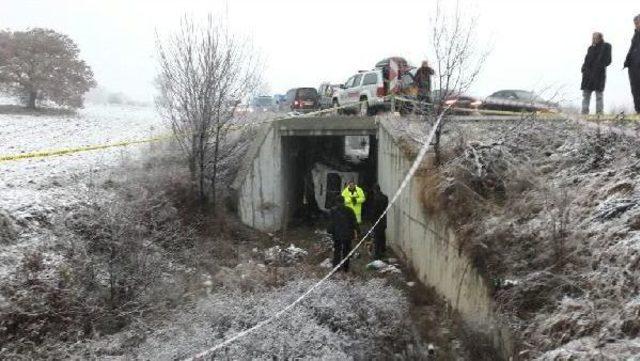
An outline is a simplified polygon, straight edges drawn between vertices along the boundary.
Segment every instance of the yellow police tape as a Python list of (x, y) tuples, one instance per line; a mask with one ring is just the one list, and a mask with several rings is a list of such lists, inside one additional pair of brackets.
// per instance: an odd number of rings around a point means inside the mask
[[(19, 154), (7, 155), (0, 155), (0, 162), (29, 159), (32, 158), (40, 158), (65, 155), (96, 150), (100, 150), (118, 147), (123, 147), (131, 145), (136, 145), (161, 141), (170, 139), (174, 137), (173, 133), (145, 139), (128, 141), (123, 141), (115, 143), (104, 144), (84, 146), (78, 147), (39, 151)], [(266, 124), (274, 121), (273, 120), (268, 121), (237, 125), (232, 125), (227, 128), (230, 130), (238, 130), (250, 126)]]
[[(169, 135), (164, 135), (141, 140), (125, 141), (115, 143), (95, 145), (49, 150), (45, 150), (20, 154), (0, 155), (0, 162), (5, 162), (9, 161), (22, 160), (34, 158), (41, 158), (65, 155), (96, 150), (100, 150), (118, 147), (123, 147), (131, 145), (136, 145), (166, 140), (173, 138), (173, 134)], [(226, 128), (229, 130), (238, 130), (252, 126), (257, 126), (274, 122), (288, 117), (259, 122), (245, 124), (231, 125)], [(307, 117), (326, 113), (347, 107), (346, 106), (336, 108), (332, 108), (305, 114), (300, 117)], [(354, 106), (360, 103), (356, 103), (348, 106)]]
[(82, 152), (127, 146), (154, 142), (164, 140), (171, 138), (173, 136), (165, 136), (155, 137), (141, 140), (125, 141), (115, 143), (96, 145), (50, 150), (38, 151), (34, 152), (10, 155), (0, 156), (0, 162), (33, 158), (49, 157), (54, 156), (65, 155)]
[(614, 122), (635, 121), (640, 121), (640, 115), (615, 114), (610, 115), (590, 115), (584, 116), (586, 120), (596, 122)]
[[(106, 149), (154, 142), (171, 139), (175, 135), (164, 135), (146, 139), (129, 141), (124, 141), (115, 143), (51, 150), (38, 151), (34, 152), (10, 155), (0, 155), (0, 162), (65, 155), (89, 151)], [(246, 127), (262, 125), (285, 119), (310, 117), (327, 113), (332, 113), (341, 109), (357, 107), (366, 102), (366, 100), (350, 104), (321, 110), (300, 115), (272, 119), (267, 121), (228, 126), (228, 130), (239, 130)], [(563, 113), (545, 112), (520, 112), (476, 109), (456, 108), (450, 108), (455, 111), (490, 115), (508, 115), (512, 116), (535, 115), (538, 117), (553, 117), (567, 115)], [(640, 115), (627, 115), (621, 114), (611, 116), (591, 115), (584, 118), (584, 120), (602, 122), (611, 122), (631, 120), (635, 121), (640, 120)], [(419, 101), (399, 96), (387, 96), (384, 100), (393, 99), (402, 102), (417, 104), (433, 105), (434, 104)]]

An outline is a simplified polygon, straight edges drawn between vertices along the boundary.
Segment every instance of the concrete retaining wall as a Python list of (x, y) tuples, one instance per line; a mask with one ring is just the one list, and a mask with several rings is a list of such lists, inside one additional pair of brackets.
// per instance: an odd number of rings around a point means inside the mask
[[(495, 314), (490, 290), (484, 279), (476, 272), (469, 258), (460, 253), (454, 232), (446, 226), (445, 220), (426, 216), (421, 203), (421, 192), (424, 176), (417, 174), (388, 213), (387, 237), (392, 248), (404, 257), (405, 261), (413, 268), (419, 278), (424, 284), (434, 287), (461, 315), (465, 322), (476, 330), (486, 332), (494, 341), (494, 345), (507, 359), (512, 349), (509, 334), (500, 325)], [(382, 123), (379, 129), (378, 181), (383, 191), (391, 198), (397, 190), (413, 162), (400, 148), (397, 141)]]
[(263, 127), (257, 136), (256, 141), (252, 146), (247, 155), (246, 160), (234, 185), (238, 196), (238, 212), (243, 223), (259, 230), (266, 231), (274, 231), (280, 229), (283, 214), (282, 173), (282, 154), (281, 150), (282, 144), (280, 136), (274, 126), (268, 125)]

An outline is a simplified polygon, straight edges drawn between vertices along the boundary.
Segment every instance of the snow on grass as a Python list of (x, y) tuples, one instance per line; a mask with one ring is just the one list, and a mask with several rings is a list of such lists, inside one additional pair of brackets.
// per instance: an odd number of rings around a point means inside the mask
[(55, 149), (93, 145), (119, 141), (146, 138), (160, 133), (162, 129), (162, 124), (154, 108), (147, 107), (93, 105), (83, 109), (78, 110), (77, 114), (49, 114), (45, 111), (41, 114), (0, 114), (0, 154), (17, 154), (47, 149)]
[[(274, 323), (243, 338), (212, 355), (214, 359), (249, 360), (293, 359), (308, 360), (388, 359), (403, 352), (410, 344), (415, 344), (415, 336), (408, 320), (408, 303), (402, 292), (379, 279), (364, 282), (328, 281), (320, 291)], [(195, 307), (174, 315), (172, 319), (144, 332), (124, 333), (80, 346), (78, 351), (85, 357), (101, 359), (122, 359), (169, 360), (183, 359), (194, 355), (261, 321), (296, 298), (316, 280), (302, 280), (290, 282), (282, 288), (252, 294), (237, 292), (216, 293), (199, 301)]]
[[(77, 153), (67, 155), (0, 162), (0, 209), (7, 213), (18, 230), (18, 238), (12, 242), (0, 245), (0, 276), (12, 269), (26, 251), (42, 245), (54, 238), (47, 225), (53, 215), (65, 212), (78, 202), (85, 201), (89, 194), (87, 185), (113, 166), (131, 158), (139, 156), (143, 152), (152, 152), (154, 144), (146, 144)], [(0, 114), (0, 155), (11, 155), (43, 150), (69, 148), (147, 138), (164, 132), (163, 124), (153, 108), (122, 106), (90, 105), (85, 109), (81, 109), (74, 115), (47, 111), (30, 114), (25, 112)]]

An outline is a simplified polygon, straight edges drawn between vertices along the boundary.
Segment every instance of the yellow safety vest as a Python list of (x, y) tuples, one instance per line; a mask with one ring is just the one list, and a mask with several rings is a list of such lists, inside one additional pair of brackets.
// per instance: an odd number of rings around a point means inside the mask
[[(353, 210), (356, 216), (357, 222), (360, 224), (362, 221), (361, 215), (362, 211), (362, 205), (365, 201), (365, 195), (363, 191), (360, 187), (356, 186), (354, 192), (351, 192), (347, 186), (343, 191), (342, 195), (345, 201), (345, 205)], [(352, 198), (355, 198), (355, 202), (352, 201)]]

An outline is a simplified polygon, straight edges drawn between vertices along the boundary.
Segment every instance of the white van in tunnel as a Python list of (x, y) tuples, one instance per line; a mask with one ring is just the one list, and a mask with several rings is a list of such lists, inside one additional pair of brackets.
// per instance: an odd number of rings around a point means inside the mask
[(357, 184), (359, 176), (357, 172), (344, 172), (333, 169), (328, 166), (321, 163), (316, 163), (311, 171), (311, 175), (313, 181), (315, 198), (318, 208), (323, 211), (328, 212), (335, 204), (336, 197), (340, 194), (350, 180), (354, 180)]

